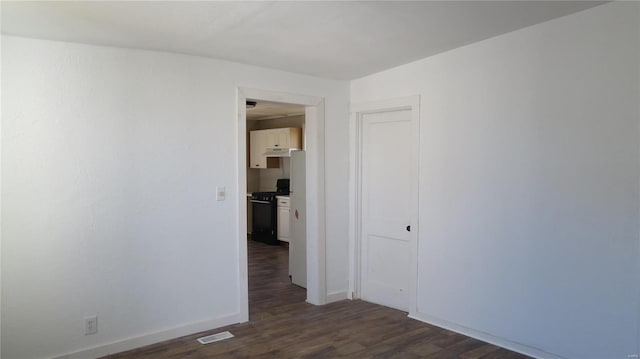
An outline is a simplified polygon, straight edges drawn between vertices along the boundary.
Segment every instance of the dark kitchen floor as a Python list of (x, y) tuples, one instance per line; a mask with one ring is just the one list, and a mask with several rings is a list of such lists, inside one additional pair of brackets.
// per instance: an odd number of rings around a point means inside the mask
[[(405, 312), (366, 302), (346, 300), (322, 306), (315, 306), (305, 303), (306, 293), (304, 289), (291, 284), (288, 277), (288, 253), (286, 248), (248, 241), (250, 322), (234, 325), (176, 339), (113, 355), (108, 358), (274, 358), (438, 358), (485, 359), (522, 359), (527, 357), (490, 344), (408, 318)], [(196, 338), (226, 330), (230, 331), (237, 337), (206, 345), (198, 344)]]

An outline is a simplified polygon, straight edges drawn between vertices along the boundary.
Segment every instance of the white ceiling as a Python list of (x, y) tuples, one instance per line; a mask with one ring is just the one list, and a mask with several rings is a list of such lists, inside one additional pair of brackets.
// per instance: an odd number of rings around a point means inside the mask
[(246, 2), (174, 1), (138, 1), (134, 2), (102, 1), (17, 2), (1, 1), (2, 33), (28, 37), (164, 51), (204, 56), (333, 79), (353, 79), (481, 40), (585, 9), (602, 3), (591, 1), (440, 1), (418, 2), (390, 1), (291, 2), (279, 1)]
[(291, 116), (305, 115), (305, 107), (303, 106), (282, 103), (261, 101), (257, 103), (255, 107), (246, 109), (246, 116), (247, 120), (263, 120)]

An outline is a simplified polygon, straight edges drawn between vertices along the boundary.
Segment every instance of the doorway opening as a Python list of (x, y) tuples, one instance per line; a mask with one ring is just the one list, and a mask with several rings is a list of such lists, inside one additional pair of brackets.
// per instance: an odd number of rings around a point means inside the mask
[[(324, 215), (324, 101), (320, 98), (243, 88), (238, 89), (238, 122), (239, 146), (238, 153), (239, 223), (239, 292), (241, 321), (249, 321), (249, 303), (259, 306), (272, 300), (285, 300), (282, 293), (287, 293), (285, 301), (300, 300), (319, 305), (326, 303)], [(277, 292), (280, 298), (272, 297)]]

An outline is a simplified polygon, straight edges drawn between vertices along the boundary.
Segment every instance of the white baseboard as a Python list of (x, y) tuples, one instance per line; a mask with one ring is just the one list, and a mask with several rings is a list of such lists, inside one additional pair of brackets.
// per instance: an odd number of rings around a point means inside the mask
[(335, 302), (338, 301), (348, 299), (348, 295), (347, 291), (340, 291), (338, 292), (334, 292), (327, 294), (327, 303)]
[(423, 313), (417, 312), (408, 316), (411, 318), (452, 331), (504, 348), (509, 350), (540, 359), (567, 359), (567, 358), (546, 352), (542, 350), (519, 343), (510, 341), (506, 339), (494, 336), (490, 334), (469, 328), (441, 319)]
[(240, 321), (240, 313), (226, 316), (185, 325), (122, 340), (90, 348), (83, 349), (75, 352), (55, 357), (52, 359), (79, 359), (96, 358), (121, 352), (172, 339), (205, 331), (241, 322)]

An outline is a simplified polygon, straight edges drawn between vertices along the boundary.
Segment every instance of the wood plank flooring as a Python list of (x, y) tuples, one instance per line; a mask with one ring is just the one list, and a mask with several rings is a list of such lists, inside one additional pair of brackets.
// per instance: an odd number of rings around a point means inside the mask
[[(288, 277), (288, 253), (286, 248), (248, 241), (250, 322), (221, 328), (160, 343), (106, 357), (111, 359), (122, 358), (158, 359), (197, 358), (405, 358), (520, 359), (528, 357), (452, 332), (408, 318), (405, 312), (361, 301), (342, 301), (322, 306), (315, 306), (305, 303), (306, 293), (304, 289), (291, 284)], [(204, 345), (197, 342), (196, 338), (227, 330), (237, 337), (215, 343)]]

